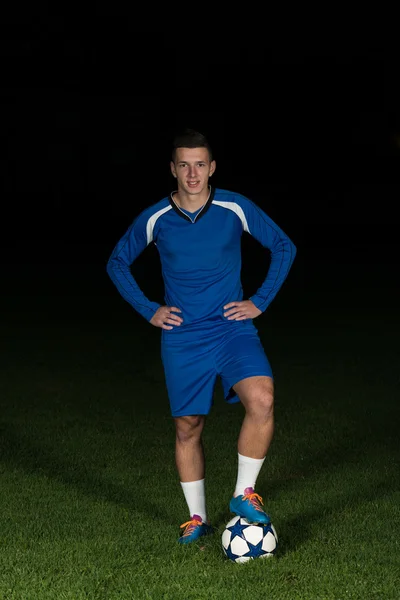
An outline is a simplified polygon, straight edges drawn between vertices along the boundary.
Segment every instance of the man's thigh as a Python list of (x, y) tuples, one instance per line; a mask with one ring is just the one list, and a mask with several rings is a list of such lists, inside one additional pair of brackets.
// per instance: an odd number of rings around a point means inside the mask
[(165, 378), (172, 416), (177, 417), (193, 415), (207, 415), (211, 410), (217, 375), (214, 363), (212, 352), (207, 350), (206, 344), (198, 342), (188, 343), (176, 344), (162, 347), (162, 359), (164, 368)]
[[(218, 369), (221, 379), (224, 391), (224, 396), (227, 402), (232, 403), (239, 401), (237, 385), (241, 382), (247, 382), (243, 386), (254, 385), (256, 380), (261, 379), (267, 381), (273, 382), (273, 373), (270, 364), (258, 335), (257, 330), (250, 329), (245, 332), (240, 332), (221, 348), (218, 357)], [(248, 382), (251, 378), (253, 383)]]

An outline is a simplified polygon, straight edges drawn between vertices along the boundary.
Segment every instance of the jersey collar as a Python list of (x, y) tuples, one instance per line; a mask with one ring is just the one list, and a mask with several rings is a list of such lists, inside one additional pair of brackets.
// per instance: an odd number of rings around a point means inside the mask
[[(195, 221), (199, 220), (200, 218), (204, 216), (210, 207), (212, 203), (214, 196), (215, 192), (215, 188), (209, 186), (209, 195), (207, 201), (203, 207), (197, 215)], [(191, 218), (180, 209), (173, 199), (173, 195), (178, 191), (176, 190), (170, 193), (169, 202), (171, 206), (179, 216), (190, 222), (193, 222)]]

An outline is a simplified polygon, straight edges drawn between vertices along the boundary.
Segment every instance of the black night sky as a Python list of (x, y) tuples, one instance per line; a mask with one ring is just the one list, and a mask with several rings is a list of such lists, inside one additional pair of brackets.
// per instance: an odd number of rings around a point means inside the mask
[[(15, 16), (3, 23), (1, 95), (2, 158), (1, 163), (2, 208), (1, 253), (4, 282), (8, 274), (22, 294), (40, 293), (35, 274), (46, 268), (54, 277), (67, 272), (79, 282), (93, 272), (102, 280), (108, 255), (139, 210), (169, 194), (173, 183), (169, 170), (169, 146), (174, 129), (184, 125), (200, 129), (210, 137), (217, 163), (214, 185), (243, 193), (257, 202), (290, 235), (298, 248), (299, 280), (318, 264), (318, 273), (336, 266), (336, 285), (340, 285), (340, 270), (358, 263), (366, 275), (384, 271), (397, 280), (399, 252), (397, 247), (400, 147), (400, 115), (397, 55), (391, 46), (351, 38), (345, 43), (333, 37), (315, 41), (255, 35), (249, 28), (236, 37), (231, 32), (182, 42), (166, 28), (160, 32), (139, 27), (137, 18), (96, 9), (89, 22), (47, 13)], [(29, 275), (29, 290), (23, 284)]]

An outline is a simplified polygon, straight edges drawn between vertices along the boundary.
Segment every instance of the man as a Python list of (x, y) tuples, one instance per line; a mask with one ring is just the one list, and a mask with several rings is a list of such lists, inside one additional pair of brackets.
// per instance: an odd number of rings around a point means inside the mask
[[(141, 212), (116, 246), (107, 264), (107, 272), (122, 296), (151, 324), (162, 329), (161, 336), (162, 358), (171, 410), (176, 426), (176, 466), (191, 518), (181, 526), (180, 543), (187, 544), (213, 531), (207, 519), (205, 496), (205, 461), (202, 442), (202, 433), (206, 416), (210, 412), (216, 380), (220, 377), (227, 403), (242, 401), (245, 413), (238, 441), (238, 470), (236, 484), (230, 504), (230, 511), (253, 522), (267, 523), (271, 520), (264, 510), (261, 496), (255, 492), (255, 485), (273, 436), (274, 422), (273, 411), (274, 389), (272, 371), (252, 320), (264, 312), (278, 292), (287, 276), (296, 254), (296, 248), (290, 239), (259, 207), (242, 195), (209, 186), (209, 179), (217, 169), (209, 143), (203, 135), (193, 130), (187, 130), (175, 137), (170, 167), (178, 189), (165, 198)], [(270, 250), (270, 264), (264, 283), (250, 299), (244, 300), (241, 282), (241, 237), (244, 230)], [(165, 306), (151, 301), (142, 292), (132, 275), (130, 266), (150, 243), (155, 243), (159, 251), (165, 289)]]

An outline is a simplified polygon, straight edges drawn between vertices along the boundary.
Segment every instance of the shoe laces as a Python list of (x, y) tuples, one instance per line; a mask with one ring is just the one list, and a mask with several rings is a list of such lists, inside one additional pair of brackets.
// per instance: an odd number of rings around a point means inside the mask
[(263, 500), (261, 496), (253, 491), (243, 495), (243, 501), (249, 501), (252, 506), (253, 506), (256, 510), (264, 512), (260, 505), (263, 505)]
[(182, 537), (187, 536), (192, 534), (196, 527), (202, 524), (202, 521), (199, 520), (195, 518), (192, 519), (180, 525), (180, 529), (185, 528), (185, 529), (182, 534)]

